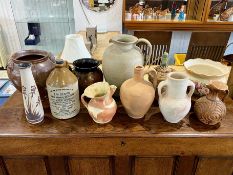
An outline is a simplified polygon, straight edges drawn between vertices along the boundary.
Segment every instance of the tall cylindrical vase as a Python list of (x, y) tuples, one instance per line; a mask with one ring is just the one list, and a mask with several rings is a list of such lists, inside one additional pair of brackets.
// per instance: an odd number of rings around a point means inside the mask
[(39, 92), (32, 73), (31, 68), (31, 63), (20, 63), (19, 65), (19, 69), (21, 78), (22, 90), (23, 99), (25, 111), (27, 121), (32, 124), (36, 124), (42, 122), (44, 118), (44, 112), (40, 96)]

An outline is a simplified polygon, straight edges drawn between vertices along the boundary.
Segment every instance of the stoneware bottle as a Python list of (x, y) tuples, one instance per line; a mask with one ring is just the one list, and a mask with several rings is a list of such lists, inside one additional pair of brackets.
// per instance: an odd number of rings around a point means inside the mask
[[(116, 86), (112, 85), (110, 85), (106, 82), (99, 82), (97, 83), (96, 83), (87, 87), (81, 97), (82, 102), (87, 109), (90, 115), (95, 122), (100, 124), (104, 124), (110, 122), (115, 114), (117, 109), (117, 106), (115, 101), (112, 97), (116, 89)], [(85, 100), (85, 97), (87, 97), (91, 99), (88, 104)]]
[(194, 109), (195, 113), (200, 121), (205, 124), (209, 125), (213, 125), (217, 124), (222, 121), (226, 114), (226, 107), (224, 103), (220, 100), (219, 95), (221, 93), (225, 94), (223, 98), (223, 100), (228, 93), (228, 86), (225, 84), (221, 82), (217, 81), (212, 81), (214, 82), (209, 82), (211, 83), (206, 86), (209, 88), (210, 92), (209, 94), (197, 100), (194, 106)]
[[(134, 77), (130, 79), (125, 81), (122, 85), (120, 89), (120, 98), (123, 105), (126, 111), (129, 116), (135, 119), (139, 119), (143, 117), (147, 113), (151, 106), (154, 100), (155, 96), (155, 89), (157, 85), (157, 75), (155, 70), (153, 69), (144, 68), (143, 66), (136, 66), (134, 70)], [(152, 83), (144, 80), (144, 75), (147, 74), (151, 74)]]
[(56, 59), (56, 66), (49, 76), (46, 83), (49, 99), (51, 112), (54, 117), (60, 119), (67, 119), (71, 118), (75, 116), (79, 113), (80, 107), (79, 93), (78, 86), (78, 80), (76, 76), (67, 68), (67, 63), (62, 60), (58, 59), (57, 61)]
[[(161, 112), (165, 119), (167, 121), (171, 123), (177, 123), (180, 121), (187, 115), (190, 110), (191, 106), (191, 97), (194, 92), (195, 88), (195, 86), (193, 82), (189, 80), (187, 76), (183, 73), (175, 72), (173, 72), (168, 74), (167, 80), (160, 82), (158, 86), (159, 103), (159, 107)], [(187, 90), (189, 86), (189, 91), (187, 95)], [(163, 88), (166, 90), (162, 92)]]
[(32, 64), (30, 63), (25, 63), (20, 63), (18, 67), (19, 67), (19, 70), (21, 78), (21, 83), (23, 99), (26, 117), (27, 121), (32, 124), (36, 124), (42, 122), (44, 118), (44, 112), (40, 96), (39, 92), (32, 73), (31, 68)]
[(103, 56), (103, 60), (102, 62), (104, 77), (108, 83), (116, 85), (119, 89), (122, 84), (125, 81), (133, 77), (134, 71), (135, 66), (139, 65), (143, 66), (144, 64), (144, 57), (139, 47), (136, 46), (137, 43), (142, 42), (146, 43), (147, 46), (148, 44), (149, 49), (149, 53), (147, 57), (148, 59), (151, 57), (152, 51), (152, 46), (148, 40), (142, 38), (138, 39), (137, 37), (129, 35), (118, 35), (113, 37), (109, 42), (112, 43), (105, 51)]

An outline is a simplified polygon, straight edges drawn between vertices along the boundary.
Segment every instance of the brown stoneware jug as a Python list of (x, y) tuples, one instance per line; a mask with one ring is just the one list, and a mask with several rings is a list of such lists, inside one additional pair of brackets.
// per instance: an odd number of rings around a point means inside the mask
[(71, 118), (75, 116), (79, 113), (80, 107), (79, 93), (78, 86), (78, 80), (76, 76), (67, 68), (67, 63), (60, 59), (56, 60), (56, 66), (49, 76), (46, 83), (49, 99), (50, 107), (52, 114), (55, 118), (62, 119), (67, 119)]
[(222, 121), (226, 114), (226, 107), (225, 105), (219, 97), (220, 93), (224, 94), (223, 100), (228, 94), (228, 86), (225, 84), (221, 82), (217, 81), (214, 81), (207, 85), (208, 89), (209, 87), (210, 92), (209, 94), (197, 100), (194, 107), (194, 110), (199, 120), (203, 123), (209, 125), (215, 125)]
[(8, 63), (7, 70), (8, 76), (16, 88), (20, 91), (21, 91), (21, 82), (19, 69), (18, 65), (21, 63), (31, 63), (32, 65), (31, 70), (39, 91), (42, 99), (43, 99), (47, 96), (46, 87), (46, 81), (49, 75), (54, 68), (55, 66), (55, 59), (53, 55), (52, 54), (45, 51), (37, 50), (23, 50), (25, 51), (20, 51), (13, 54), (10, 59)]
[(74, 66), (73, 72), (77, 77), (79, 81), (79, 89), (81, 95), (87, 87), (97, 82), (102, 82), (103, 80), (103, 74), (101, 70), (98, 66), (100, 65), (100, 62), (91, 58), (82, 58), (84, 59), (80, 59), (73, 62), (73, 66)]
[[(135, 119), (139, 119), (143, 117), (147, 113), (151, 106), (154, 100), (155, 96), (155, 89), (157, 85), (157, 74), (155, 70), (153, 69), (144, 68), (143, 66), (137, 66), (134, 70), (134, 77), (130, 79), (125, 81), (122, 85), (120, 89), (120, 98), (123, 105), (125, 109), (129, 116)], [(150, 74), (150, 77), (153, 77), (153, 81), (149, 82), (144, 80), (144, 75), (146, 74)]]

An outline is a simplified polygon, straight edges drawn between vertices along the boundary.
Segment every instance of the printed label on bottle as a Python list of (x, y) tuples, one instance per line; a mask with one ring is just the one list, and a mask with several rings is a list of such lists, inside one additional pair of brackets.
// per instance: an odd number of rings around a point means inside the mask
[(53, 116), (59, 119), (67, 119), (73, 117), (77, 115), (80, 109), (79, 93), (78, 88), (78, 82), (74, 84), (67, 87), (62, 88), (58, 88), (49, 86), (47, 86), (47, 88), (49, 99), (51, 111)]

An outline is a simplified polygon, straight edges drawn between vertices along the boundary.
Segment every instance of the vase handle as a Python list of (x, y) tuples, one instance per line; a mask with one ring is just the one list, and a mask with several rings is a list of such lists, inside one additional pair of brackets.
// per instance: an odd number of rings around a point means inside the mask
[(162, 94), (162, 88), (167, 87), (167, 81), (163, 81), (159, 83), (158, 88), (158, 93), (159, 97), (162, 97), (166, 94)]
[(144, 75), (148, 74), (148, 78), (151, 83), (152, 83), (154, 88), (156, 89), (157, 83), (157, 73), (155, 69), (153, 68), (151, 68), (143, 71), (145, 72), (143, 73)]
[(190, 80), (189, 79), (188, 87), (190, 87), (191, 88), (188, 94), (187, 94), (189, 98), (191, 98), (195, 90), (195, 84)]
[(88, 109), (88, 105), (84, 98), (85, 96), (83, 93), (81, 96), (81, 100), (84, 106)]
[(137, 42), (135, 43), (137, 44), (141, 42), (146, 43), (149, 48), (149, 53), (150, 54), (146, 55), (146, 61), (145, 65), (147, 65), (149, 63), (150, 65), (150, 61), (152, 54), (152, 46), (150, 42), (146, 39), (142, 38), (139, 38)]

